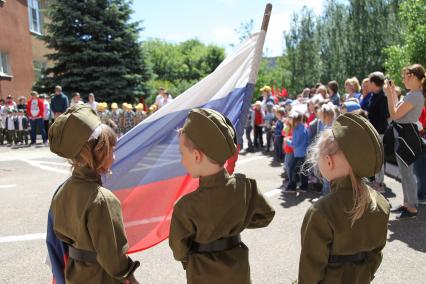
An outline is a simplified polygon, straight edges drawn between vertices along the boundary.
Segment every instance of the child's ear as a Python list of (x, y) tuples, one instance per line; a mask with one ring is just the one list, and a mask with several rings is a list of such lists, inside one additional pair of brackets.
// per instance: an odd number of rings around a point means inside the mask
[(195, 149), (193, 150), (194, 152), (194, 158), (196, 163), (201, 163), (202, 159), (202, 155), (201, 151)]
[(326, 155), (327, 165), (330, 170), (332, 170), (333, 169), (335, 164), (333, 159), (332, 156), (328, 155)]

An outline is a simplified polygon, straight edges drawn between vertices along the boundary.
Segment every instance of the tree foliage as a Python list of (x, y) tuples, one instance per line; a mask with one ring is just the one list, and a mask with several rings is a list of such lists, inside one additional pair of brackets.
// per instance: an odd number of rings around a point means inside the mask
[(36, 91), (51, 92), (55, 85), (62, 85), (64, 91), (68, 93), (77, 91), (85, 95), (93, 91), (99, 100), (109, 101), (133, 101), (135, 96), (144, 95), (148, 91), (146, 83), (150, 78), (151, 74), (149, 66), (145, 62), (146, 52), (142, 51), (138, 39), (138, 33), (141, 29), (138, 22), (130, 24), (130, 16), (132, 12), (129, 1), (125, 0), (60, 0), (52, 2), (47, 11), (50, 21), (46, 25), (48, 32), (43, 38), (50, 49), (55, 51), (47, 56), (55, 65), (47, 69), (42, 77), (35, 86)]
[[(361, 80), (374, 71), (385, 71), (385, 56), (384, 49), (389, 46), (400, 42), (402, 37), (403, 25), (399, 19), (400, 15), (398, 12), (401, 0), (350, 0), (346, 3), (338, 0), (327, 0), (323, 14), (315, 16), (311, 10), (304, 6), (300, 12), (293, 15), (289, 31), (284, 33), (285, 43), (286, 44), (283, 56), (287, 58), (291, 74), (291, 79), (286, 86), (292, 94), (296, 94), (306, 87), (311, 87), (319, 81), (326, 83), (332, 80), (337, 80), (342, 86), (346, 78), (355, 76)], [(424, 3), (425, 0), (406, 0)]]
[(385, 49), (385, 52), (387, 57), (385, 65), (386, 69), (389, 74), (396, 82), (398, 84), (402, 85), (401, 72), (403, 67), (409, 64), (418, 63), (426, 67), (426, 0), (406, 0), (401, 5), (399, 15), (404, 24), (403, 28), (402, 39), (400, 43), (391, 46)]
[(156, 39), (143, 42), (142, 46), (143, 50), (148, 54), (147, 59), (150, 65), (154, 74), (153, 80), (149, 82), (151, 89), (151, 102), (156, 90), (160, 87), (166, 88), (171, 92), (173, 96), (177, 96), (191, 86), (215, 70), (218, 65), (222, 62), (225, 56), (225, 52), (223, 48), (212, 45), (205, 45), (196, 39), (188, 40), (178, 44), (171, 43)]

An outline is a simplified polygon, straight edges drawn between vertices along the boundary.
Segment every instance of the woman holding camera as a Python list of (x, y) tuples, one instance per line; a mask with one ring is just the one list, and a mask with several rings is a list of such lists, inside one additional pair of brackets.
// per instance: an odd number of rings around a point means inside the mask
[(401, 176), (402, 185), (404, 197), (404, 204), (392, 210), (392, 212), (402, 213), (396, 218), (401, 219), (415, 218), (417, 215), (417, 208), (418, 200), (416, 182), (413, 172), (413, 164), (422, 151), (422, 144), (416, 124), (423, 108), (426, 95), (426, 89), (425, 70), (423, 66), (419, 64), (414, 64), (403, 69), (403, 81), (405, 86), (409, 91), (402, 101), (398, 102), (397, 94), (395, 90), (395, 86), (392, 81), (387, 80), (384, 90), (388, 101), (388, 106), (390, 117), (393, 121), (394, 145), (396, 159)]

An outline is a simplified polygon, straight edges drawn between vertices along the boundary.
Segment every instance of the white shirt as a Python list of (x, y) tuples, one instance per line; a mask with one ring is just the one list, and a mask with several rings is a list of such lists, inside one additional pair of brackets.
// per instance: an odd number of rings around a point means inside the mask
[(43, 119), (45, 120), (49, 120), (50, 114), (50, 104), (46, 101), (44, 101), (44, 112)]
[(70, 107), (72, 107), (76, 105), (85, 104), (80, 100), (77, 102), (76, 102), (73, 100), (71, 100)]
[(88, 105), (96, 112), (97, 112), (97, 108), (98, 102), (95, 101), (91, 103), (89, 102), (85, 103)]
[(38, 113), (39, 115), (40, 110), (38, 104), (38, 99), (32, 99), (31, 102), (30, 110), (32, 118), (33, 117), (37, 117)]
[(158, 107), (159, 108), (163, 107), (165, 105), (173, 101), (173, 97), (170, 95), (165, 99), (162, 95), (158, 95), (156, 98), (156, 102), (155, 103)]
[(18, 130), (20, 131), (24, 130), (23, 128), (22, 119), (23, 121), (23, 116), (18, 116)]
[(7, 122), (8, 120), (7, 126), (7, 130), (15, 130), (14, 119), (14, 117), (13, 116), (9, 116)]

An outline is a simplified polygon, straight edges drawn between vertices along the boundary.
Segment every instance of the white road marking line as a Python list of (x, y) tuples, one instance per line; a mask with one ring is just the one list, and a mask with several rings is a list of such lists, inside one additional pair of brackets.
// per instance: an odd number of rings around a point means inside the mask
[(44, 233), (39, 233), (37, 234), (18, 235), (12, 236), (0, 237), (0, 243), (8, 243), (25, 241), (40, 240), (46, 239), (46, 234)]
[(237, 160), (236, 165), (238, 165), (250, 162), (256, 160), (266, 158), (265, 156), (256, 156), (258, 157), (249, 158), (241, 160)]
[(0, 185), (0, 189), (8, 188), (12, 188), (18, 186), (15, 184), (11, 184), (9, 185)]
[(280, 189), (276, 189), (269, 191), (265, 193), (263, 193), (263, 195), (269, 198), (276, 195), (281, 193), (283, 191)]
[(44, 170), (60, 173), (66, 174), (70, 174), (70, 170), (63, 170), (48, 166), (42, 165), (40, 162), (32, 160), (26, 159), (21, 159), (21, 161), (25, 162), (31, 165), (32, 166), (37, 167)]

